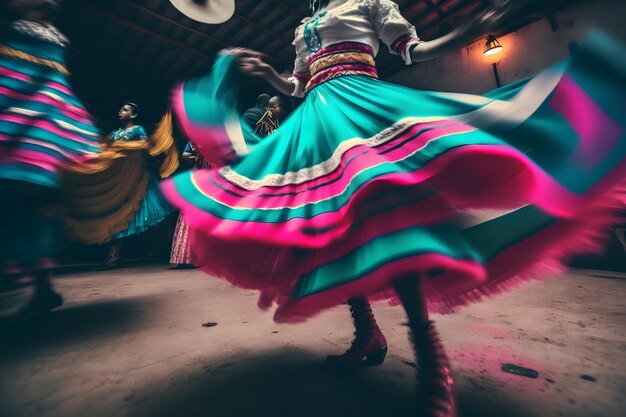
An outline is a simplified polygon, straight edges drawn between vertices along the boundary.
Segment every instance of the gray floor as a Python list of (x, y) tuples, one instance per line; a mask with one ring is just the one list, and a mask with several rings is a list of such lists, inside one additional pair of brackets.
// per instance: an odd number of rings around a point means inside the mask
[[(362, 416), (413, 416), (414, 370), (401, 308), (378, 305), (374, 309), (390, 344), (390, 355), (383, 366), (339, 372), (324, 366), (325, 354), (343, 351), (350, 343), (352, 330), (347, 309), (342, 306), (300, 325), (274, 325), (269, 312), (258, 311), (254, 292), (235, 289), (218, 280), (208, 279), (198, 271), (172, 271), (159, 266), (106, 272), (71, 274), (55, 279), (67, 302), (44, 323), (17, 331), (3, 332), (0, 361), (0, 415), (13, 417), (132, 416)], [(615, 273), (610, 278), (592, 277), (589, 272), (575, 272), (563, 277), (532, 284), (510, 293), (464, 309), (457, 314), (435, 317), (454, 364), (462, 416), (581, 416), (622, 416), (626, 386), (625, 277)], [(508, 362), (538, 370), (540, 377), (533, 379), (501, 372), (501, 364)], [(218, 327), (202, 328), (202, 322), (217, 321)], [(590, 375), (595, 381), (583, 380), (580, 375)]]

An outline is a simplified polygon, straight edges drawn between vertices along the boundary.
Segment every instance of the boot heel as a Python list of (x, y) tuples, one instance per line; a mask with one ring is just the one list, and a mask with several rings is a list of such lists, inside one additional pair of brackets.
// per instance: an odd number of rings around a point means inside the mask
[(381, 347), (375, 351), (367, 355), (366, 362), (367, 365), (372, 366), (377, 366), (382, 365), (386, 357), (388, 349), (386, 345)]
[(349, 349), (344, 353), (340, 355), (331, 355), (327, 357), (327, 362), (331, 364), (343, 366), (347, 365), (352, 366), (360, 366), (364, 364), (373, 366), (383, 364), (387, 351), (387, 342), (385, 338), (377, 324), (370, 306), (366, 299), (362, 298), (353, 298), (348, 301), (355, 327), (355, 337)]

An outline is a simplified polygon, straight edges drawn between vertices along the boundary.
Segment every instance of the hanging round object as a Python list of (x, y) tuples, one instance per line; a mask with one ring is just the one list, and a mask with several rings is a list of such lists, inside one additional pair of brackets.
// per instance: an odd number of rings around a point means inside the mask
[(235, 7), (235, 0), (170, 0), (173, 6), (189, 18), (202, 23), (213, 24), (220, 24), (230, 19), (234, 13)]

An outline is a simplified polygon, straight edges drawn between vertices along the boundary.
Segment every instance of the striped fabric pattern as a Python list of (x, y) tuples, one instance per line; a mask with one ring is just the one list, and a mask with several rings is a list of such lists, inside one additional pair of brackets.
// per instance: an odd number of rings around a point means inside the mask
[[(598, 33), (578, 47), (576, 55), (532, 78), (482, 96), (412, 90), (364, 76), (342, 76), (313, 88), (304, 102), (279, 129), (249, 152), (221, 169), (203, 169), (181, 174), (161, 185), (168, 199), (185, 213), (197, 262), (205, 271), (241, 287), (261, 290), (260, 305), (266, 308), (277, 302), (276, 321), (300, 321), (355, 296), (390, 299), (390, 281), (409, 273), (424, 277), (427, 297), (433, 311), (447, 312), (525, 281), (540, 278), (560, 268), (567, 256), (601, 249), (601, 236), (608, 226), (618, 221), (624, 204), (622, 184), (626, 166), (626, 53), (614, 53), (624, 48)], [(214, 119), (198, 119), (193, 109), (228, 106), (232, 97), (216, 95), (213, 91), (231, 91), (230, 79), (214, 77), (234, 70), (229, 56), (219, 59), (209, 84), (217, 89), (186, 96), (184, 85), (180, 91), (177, 117), (188, 125), (213, 126), (196, 139), (200, 152), (225, 136), (210, 136), (220, 130)]]
[(99, 133), (91, 121), (88, 113), (74, 93), (66, 78), (68, 73), (64, 61), (64, 49), (60, 45), (18, 32), (11, 32), (0, 45), (0, 144), (0, 178), (26, 181), (54, 188), (58, 187), (60, 170), (68, 164), (80, 163), (92, 157), (98, 150), (97, 144)]

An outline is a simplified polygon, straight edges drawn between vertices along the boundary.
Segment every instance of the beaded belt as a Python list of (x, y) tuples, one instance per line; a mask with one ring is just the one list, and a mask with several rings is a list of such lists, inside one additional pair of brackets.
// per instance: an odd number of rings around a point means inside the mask
[(325, 47), (311, 55), (308, 61), (309, 69), (311, 76), (305, 87), (306, 92), (326, 81), (335, 78), (348, 75), (364, 75), (374, 78), (378, 78), (372, 47), (365, 44), (352, 42), (342, 42)]

